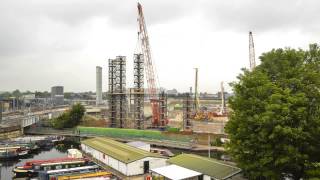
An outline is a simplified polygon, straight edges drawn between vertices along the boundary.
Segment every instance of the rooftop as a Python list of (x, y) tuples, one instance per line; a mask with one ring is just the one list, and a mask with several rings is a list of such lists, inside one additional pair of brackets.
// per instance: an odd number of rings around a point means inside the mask
[(216, 179), (222, 179), (220, 180), (226, 179), (241, 172), (241, 169), (237, 167), (226, 164), (223, 163), (217, 160), (196, 155), (192, 154), (183, 154), (179, 155), (169, 159), (168, 161), (170, 164), (174, 164), (189, 169), (199, 172), (203, 174), (208, 175)]
[(150, 144), (140, 141), (134, 141), (130, 142), (126, 143), (126, 144), (134, 147), (137, 147), (146, 146)]
[(186, 168), (175, 165), (171, 165), (162, 167), (159, 168), (151, 169), (152, 172), (156, 173), (165, 177), (172, 180), (181, 180), (198, 176), (203, 175), (200, 173), (192, 170), (186, 169)]
[(134, 161), (148, 157), (164, 158), (164, 157), (157, 154), (148, 152), (131, 146), (120, 142), (115, 141), (110, 139), (97, 137), (97, 138), (88, 139), (81, 142), (82, 143), (88, 146), (116, 159), (127, 164)]

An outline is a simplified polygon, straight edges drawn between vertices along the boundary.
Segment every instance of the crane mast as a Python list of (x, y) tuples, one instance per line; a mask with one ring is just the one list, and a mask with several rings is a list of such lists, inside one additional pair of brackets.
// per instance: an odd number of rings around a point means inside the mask
[(221, 107), (220, 112), (222, 115), (226, 113), (226, 107), (225, 96), (224, 89), (223, 80), (220, 85), (221, 87)]
[(249, 35), (249, 56), (250, 68), (251, 72), (255, 67), (256, 66), (255, 59), (255, 52), (253, 38), (252, 32), (250, 30)]
[(141, 4), (139, 2), (137, 6), (138, 10), (138, 16), (139, 30), (138, 34), (141, 45), (141, 49), (144, 56), (145, 66), (146, 77), (148, 89), (148, 93), (151, 105), (152, 111), (152, 125), (156, 127), (163, 126), (165, 126), (165, 122), (164, 120), (160, 120), (160, 106), (159, 102), (157, 86), (158, 84), (156, 77), (156, 71), (154, 67), (154, 65), (151, 54), (151, 49), (145, 21)]
[(199, 109), (199, 105), (200, 103), (199, 104), (200, 99), (199, 101), (198, 88), (198, 68), (195, 68), (195, 87), (194, 102), (194, 110), (197, 112)]

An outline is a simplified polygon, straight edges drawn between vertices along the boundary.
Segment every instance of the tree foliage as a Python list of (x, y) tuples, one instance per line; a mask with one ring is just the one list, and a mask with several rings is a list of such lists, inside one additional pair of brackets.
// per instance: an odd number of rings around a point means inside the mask
[(71, 109), (65, 112), (59, 116), (57, 118), (53, 119), (52, 123), (53, 127), (58, 129), (65, 128), (70, 128), (74, 127), (78, 125), (82, 119), (83, 115), (84, 117), (85, 110), (84, 106), (80, 104), (74, 104)]
[(35, 93), (35, 97), (38, 98), (49, 98), (50, 97), (50, 93), (48, 91), (40, 92), (41, 91), (36, 91)]
[(219, 138), (215, 138), (211, 143), (210, 141), (211, 146), (215, 146), (220, 147), (223, 145), (223, 142), (222, 142), (220, 137), (217, 137)]
[(238, 164), (250, 179), (281, 179), (288, 177), (295, 179), (306, 178), (311, 178), (319, 172), (320, 150), (320, 50), (317, 44), (312, 44), (307, 51), (291, 49), (278, 49), (262, 54), (261, 58), (261, 64), (252, 71), (244, 70), (242, 74), (238, 77), (239, 81), (232, 84), (235, 95), (228, 101), (232, 110), (229, 121), (226, 126), (226, 131), (229, 135), (231, 141), (227, 146), (228, 150)]
[(27, 94), (29, 94), (26, 92), (29, 92), (30, 95), (30, 91), (23, 92), (25, 93), (19, 92), (21, 91), (17, 89), (11, 92), (8, 92), (8, 91), (0, 93), (0, 97), (4, 98), (5, 99), (13, 97), (18, 98), (20, 98), (22, 95)]

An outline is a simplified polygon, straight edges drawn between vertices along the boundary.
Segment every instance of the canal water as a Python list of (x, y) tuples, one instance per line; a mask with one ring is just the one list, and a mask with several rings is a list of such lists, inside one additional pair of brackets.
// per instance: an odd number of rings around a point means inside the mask
[(33, 160), (47, 159), (56, 158), (67, 157), (67, 149), (71, 148), (71, 146), (76, 147), (70, 144), (74, 144), (75, 143), (66, 142), (62, 142), (58, 144), (46, 149), (39, 150), (38, 152), (30, 154), (30, 155), (24, 158), (19, 159), (5, 160), (0, 160), (1, 171), (0, 172), (0, 180), (12, 180), (14, 175), (12, 171), (13, 170), (15, 166), (19, 166), (24, 164), (26, 161)]

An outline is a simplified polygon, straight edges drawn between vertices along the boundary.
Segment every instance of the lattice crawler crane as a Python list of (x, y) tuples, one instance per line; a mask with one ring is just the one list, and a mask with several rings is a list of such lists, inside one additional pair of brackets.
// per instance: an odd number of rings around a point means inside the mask
[[(163, 92), (159, 92), (157, 74), (156, 70), (154, 66), (154, 63), (152, 59), (151, 50), (150, 44), (145, 21), (143, 12), (142, 7), (140, 3), (139, 2), (137, 6), (138, 10), (138, 18), (139, 30), (138, 34), (141, 47), (142, 54), (144, 55), (145, 69), (147, 83), (148, 93), (151, 105), (152, 111), (152, 126), (158, 128), (164, 128), (168, 122), (166, 114), (168, 112), (164, 112), (167, 108), (162, 106), (166, 105), (167, 104), (163, 101), (164, 96)], [(161, 94), (161, 96), (158, 95)]]

